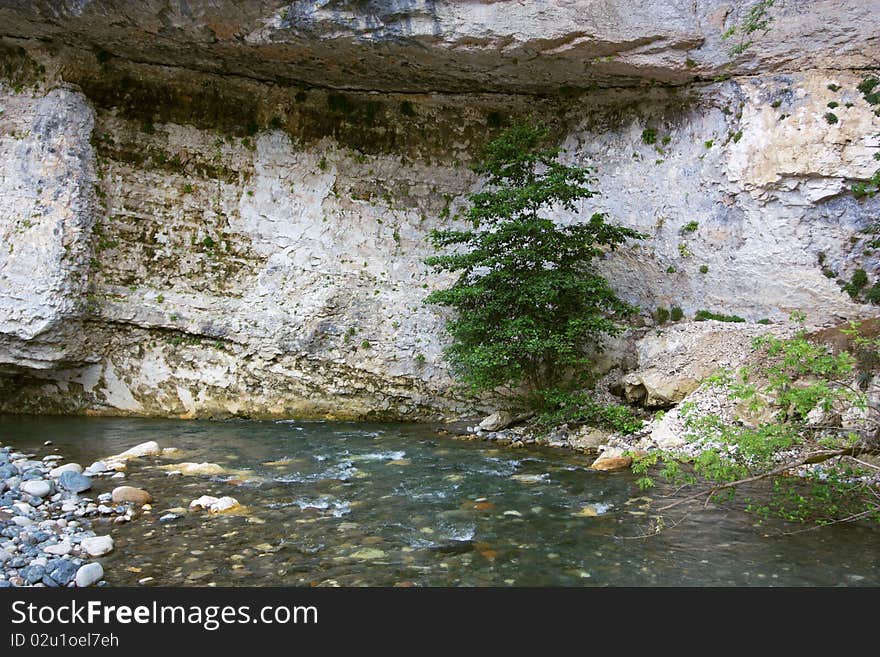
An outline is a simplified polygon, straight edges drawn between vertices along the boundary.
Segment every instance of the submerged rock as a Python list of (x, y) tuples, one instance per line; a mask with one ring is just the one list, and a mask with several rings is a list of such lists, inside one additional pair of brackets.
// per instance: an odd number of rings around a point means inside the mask
[(227, 496), (219, 498), (207, 495), (203, 495), (190, 503), (190, 509), (203, 509), (213, 513), (219, 513), (236, 509), (241, 507), (238, 501), (234, 498)]
[(151, 456), (160, 456), (163, 452), (156, 441), (147, 441), (114, 456), (109, 457), (104, 461), (125, 461), (137, 458)]
[(227, 471), (223, 467), (215, 463), (204, 462), (200, 463), (184, 462), (159, 467), (166, 472), (177, 472), (186, 476), (197, 476), (202, 475), (211, 476), (223, 474)]

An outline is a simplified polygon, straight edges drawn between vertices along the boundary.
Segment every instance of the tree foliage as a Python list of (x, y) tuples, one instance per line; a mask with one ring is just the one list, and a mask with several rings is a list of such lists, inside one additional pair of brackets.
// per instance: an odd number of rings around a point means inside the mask
[(867, 369), (871, 353), (875, 358), (880, 345), (878, 339), (862, 337), (856, 324), (847, 330), (853, 346), (835, 353), (830, 346), (811, 340), (803, 330), (787, 339), (764, 335), (754, 341), (761, 365), (734, 372), (722, 370), (706, 382), (722, 389), (746, 412), (766, 420), (752, 423), (737, 418), (732, 422), (712, 413), (702, 413), (690, 402), (679, 407), (690, 449), (652, 451), (635, 459), (633, 468), (643, 489), (654, 485), (655, 467), (663, 466), (660, 475), (674, 483), (697, 487), (697, 492), (661, 508), (665, 510), (687, 501), (729, 499), (741, 488), (765, 485), (748, 504), (749, 510), (802, 522), (828, 523), (866, 518), (880, 519), (880, 493), (876, 486), (878, 467), (858, 457), (880, 452), (878, 410), (870, 405), (860, 383), (866, 383), (873, 373)]
[(559, 162), (559, 149), (544, 146), (549, 132), (541, 127), (518, 124), (488, 144), (475, 171), (485, 178), (485, 189), (469, 196), (470, 205), (465, 215), (472, 228), (465, 230), (435, 230), (431, 241), (442, 253), (426, 259), (436, 270), (459, 273), (453, 286), (432, 292), (425, 301), (453, 308), (457, 312), (446, 326), (453, 339), (445, 354), (457, 375), (475, 391), (525, 384), (534, 393), (570, 383), (572, 372), (589, 365), (588, 350), (599, 336), (619, 332), (617, 320), (635, 310), (617, 297), (607, 281), (594, 270), (593, 261), (628, 240), (643, 237), (637, 231), (609, 223), (606, 214), (595, 213), (586, 221), (561, 226), (547, 215), (553, 207), (578, 212), (578, 203), (595, 195), (591, 170)]

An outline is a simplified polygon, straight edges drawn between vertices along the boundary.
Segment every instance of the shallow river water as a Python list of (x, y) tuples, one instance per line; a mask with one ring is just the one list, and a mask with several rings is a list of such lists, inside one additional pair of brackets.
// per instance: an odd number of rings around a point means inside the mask
[[(102, 559), (110, 585), (149, 585), (232, 586), (325, 585), (533, 586), (880, 585), (880, 531), (869, 527), (837, 526), (788, 535), (794, 527), (780, 523), (758, 523), (752, 515), (699, 505), (681, 524), (644, 539), (653, 522), (650, 504), (629, 473), (590, 472), (587, 456), (551, 449), (507, 449), (480, 442), (459, 441), (440, 434), (435, 426), (287, 421), (234, 421), (220, 422), (87, 418), (37, 418), (0, 416), (0, 441), (41, 456), (55, 452), (84, 465), (149, 440), (181, 450), (171, 458), (131, 460), (124, 483), (148, 489), (155, 498), (152, 511), (123, 526), (95, 521), (95, 531), (113, 535), (116, 550)], [(179, 511), (202, 494), (234, 496), (246, 508), (239, 514), (215, 515)], [(157, 467), (183, 461), (218, 463), (227, 473), (216, 476), (172, 476)], [(120, 481), (96, 478), (90, 497), (112, 490)], [(160, 523), (159, 517), (177, 507), (180, 518)]]

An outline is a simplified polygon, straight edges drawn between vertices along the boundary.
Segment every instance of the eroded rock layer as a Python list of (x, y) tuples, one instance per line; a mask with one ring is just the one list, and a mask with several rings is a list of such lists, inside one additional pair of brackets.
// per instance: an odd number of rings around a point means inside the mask
[(859, 268), (875, 283), (878, 264), (862, 236), (880, 209), (877, 199), (857, 199), (849, 189), (878, 168), (880, 120), (857, 86), (880, 59), (875, 23), (879, 2), (788, 2), (772, 9), (770, 29), (736, 56), (722, 33), (742, 21), (751, 3), (571, 1), (541, 2), (123, 2), (0, 2), (0, 233), (0, 406), (2, 410), (200, 416), (287, 416), (427, 419), (474, 409), (455, 391), (442, 357), (444, 316), (422, 302), (429, 291), (449, 282), (424, 266), (430, 230), (453, 223), (479, 181), (468, 168), (485, 142), (514, 121), (539, 118), (548, 125), (568, 160), (594, 169), (600, 193), (576, 213), (554, 212), (560, 222), (578, 221), (598, 210), (648, 236), (603, 259), (601, 267), (620, 294), (646, 311), (679, 306), (687, 319), (702, 310), (776, 322), (798, 309), (816, 325), (871, 315), (874, 309), (841, 290)]

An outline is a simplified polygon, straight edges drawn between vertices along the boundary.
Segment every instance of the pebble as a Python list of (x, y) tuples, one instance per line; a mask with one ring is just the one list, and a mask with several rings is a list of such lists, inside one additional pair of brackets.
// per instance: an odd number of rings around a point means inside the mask
[(159, 517), (159, 521), (164, 523), (179, 519), (180, 517), (179, 515), (172, 513), (168, 513)]
[(100, 563), (92, 562), (82, 566), (76, 571), (75, 580), (76, 586), (82, 588), (90, 586), (101, 580), (104, 574), (103, 568)]

